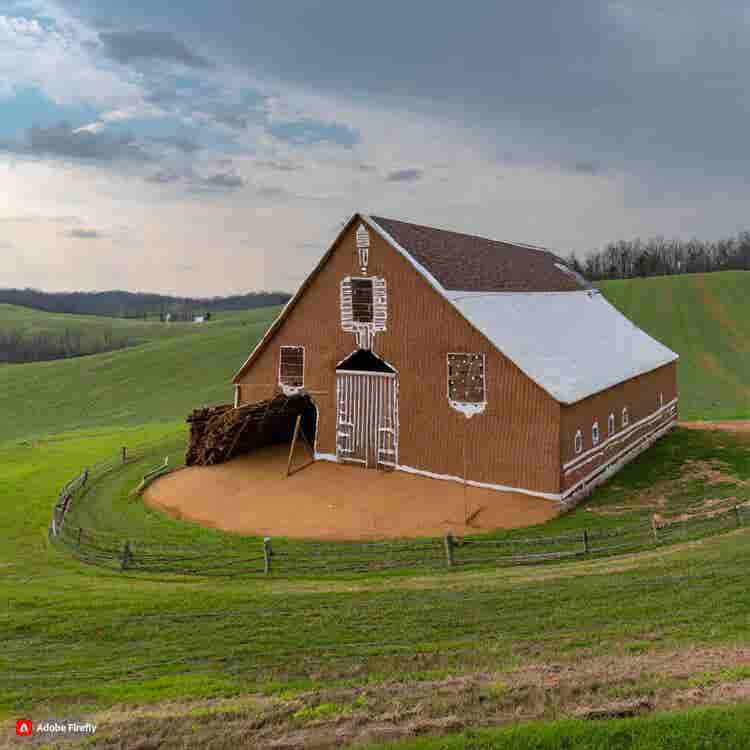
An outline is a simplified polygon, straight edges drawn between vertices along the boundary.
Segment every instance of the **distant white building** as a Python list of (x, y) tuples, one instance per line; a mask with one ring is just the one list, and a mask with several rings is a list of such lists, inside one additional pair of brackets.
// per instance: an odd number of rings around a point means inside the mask
[(205, 321), (205, 316), (194, 316), (193, 321), (195, 323), (204, 323)]

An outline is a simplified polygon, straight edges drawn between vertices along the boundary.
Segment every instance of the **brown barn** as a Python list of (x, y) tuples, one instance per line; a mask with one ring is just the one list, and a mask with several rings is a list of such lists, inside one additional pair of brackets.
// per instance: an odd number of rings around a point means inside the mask
[(308, 393), (312, 402), (305, 429), (319, 459), (399, 470), (491, 489), (519, 492), (568, 503), (578, 500), (676, 424), (677, 409), (676, 354), (637, 328), (556, 255), (541, 248), (498, 241), (355, 213), (234, 378), (236, 407), (280, 393)]

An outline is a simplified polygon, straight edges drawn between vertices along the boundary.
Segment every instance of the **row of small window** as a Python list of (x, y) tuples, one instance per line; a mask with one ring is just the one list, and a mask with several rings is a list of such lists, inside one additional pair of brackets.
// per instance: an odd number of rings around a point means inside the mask
[[(578, 430), (575, 435), (574, 448), (576, 454), (580, 454), (583, 450), (583, 435), (581, 430)], [(600, 441), (600, 430), (598, 421), (595, 421), (592, 426), (592, 446), (597, 446)], [(615, 415), (611, 412), (608, 418), (608, 437), (615, 435)], [(621, 415), (621, 428), (626, 428), (629, 424), (629, 416), (628, 407), (623, 407)], [(657, 403), (657, 408), (662, 408), (664, 404), (663, 393), (659, 392)]]

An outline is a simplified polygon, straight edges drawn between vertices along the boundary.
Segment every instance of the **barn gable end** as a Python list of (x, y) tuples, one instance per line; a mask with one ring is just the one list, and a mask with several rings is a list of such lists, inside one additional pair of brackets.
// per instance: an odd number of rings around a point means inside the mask
[[(473, 482), (556, 496), (560, 489), (559, 458), (560, 405), (506, 357), (454, 307), (437, 281), (372, 221), (355, 214), (233, 380), (238, 388), (238, 404), (264, 399), (278, 390), (277, 375), (280, 346), (304, 346), (305, 389), (317, 403), (319, 416), (316, 452), (323, 457), (336, 455), (336, 365), (358, 348), (354, 335), (341, 324), (341, 283), (344, 278), (363, 276), (356, 232), (362, 222), (369, 226), (368, 276), (384, 279), (387, 286), (387, 330), (374, 333), (373, 351), (398, 372), (399, 467), (456, 479), (467, 474)], [(447, 390), (448, 354), (455, 352), (483, 354), (486, 362), (487, 407), (481, 415), (468, 419), (450, 406)]]

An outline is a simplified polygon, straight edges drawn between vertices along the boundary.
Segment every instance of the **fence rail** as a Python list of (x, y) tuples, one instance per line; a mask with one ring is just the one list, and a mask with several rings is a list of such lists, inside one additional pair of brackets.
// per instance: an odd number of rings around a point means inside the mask
[[(123, 466), (157, 454), (163, 444), (156, 443), (123, 450), (116, 457), (87, 468), (63, 486), (54, 505), (49, 531), (52, 542), (86, 563), (121, 571), (140, 571), (157, 574), (237, 576), (278, 574), (291, 576), (333, 573), (357, 573), (398, 570), (425, 570), (476, 565), (514, 566), (597, 558), (635, 552), (705, 537), (734, 529), (747, 523), (748, 509), (737, 504), (670, 522), (645, 521), (613, 529), (584, 530), (551, 536), (497, 539), (472, 537), (456, 538), (450, 534), (436, 539), (347, 542), (300, 541), (248, 538), (246, 545), (217, 550), (184, 541), (161, 540), (157, 543), (126, 538), (121, 533), (84, 527), (66, 520), (72, 507), (85, 501), (86, 493), (100, 479)], [(145, 474), (138, 489), (169, 470), (166, 461)]]

